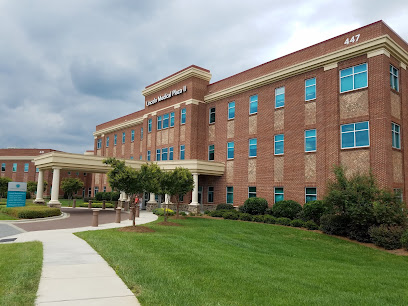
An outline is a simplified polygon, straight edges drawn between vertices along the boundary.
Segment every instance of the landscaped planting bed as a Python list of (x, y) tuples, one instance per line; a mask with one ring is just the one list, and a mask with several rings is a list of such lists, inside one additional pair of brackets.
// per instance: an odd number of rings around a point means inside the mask
[(57, 216), (61, 215), (61, 210), (58, 208), (52, 208), (44, 206), (27, 206), (23, 207), (0, 207), (0, 213), (6, 214), (15, 218), (24, 219), (43, 218), (48, 217)]

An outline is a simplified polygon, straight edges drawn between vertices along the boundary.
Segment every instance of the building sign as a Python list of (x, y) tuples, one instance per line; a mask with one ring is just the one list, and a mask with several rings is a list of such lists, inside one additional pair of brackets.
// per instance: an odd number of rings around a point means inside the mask
[(182, 86), (184, 87), (180, 89), (176, 89), (162, 95), (150, 101), (146, 101), (146, 106), (149, 106), (159, 102), (170, 98), (174, 96), (179, 95), (187, 91), (187, 86)]
[(8, 183), (7, 202), (7, 207), (16, 207), (25, 206), (26, 199), (27, 183), (21, 182), (10, 182)]

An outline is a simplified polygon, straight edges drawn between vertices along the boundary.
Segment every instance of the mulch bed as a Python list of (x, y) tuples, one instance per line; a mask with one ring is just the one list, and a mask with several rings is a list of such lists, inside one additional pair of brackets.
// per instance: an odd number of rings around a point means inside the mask
[(125, 232), (132, 232), (145, 233), (149, 233), (154, 232), (156, 231), (148, 227), (142, 226), (129, 226), (127, 227), (118, 228), (118, 231)]
[(170, 222), (167, 221), (167, 222), (163, 221), (163, 222), (156, 223), (159, 225), (170, 226), (182, 226), (181, 224)]

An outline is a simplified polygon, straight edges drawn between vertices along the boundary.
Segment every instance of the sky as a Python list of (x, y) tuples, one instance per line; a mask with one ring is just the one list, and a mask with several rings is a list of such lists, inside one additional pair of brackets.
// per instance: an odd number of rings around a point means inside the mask
[(404, 0), (345, 0), (341, 1), (321, 0), (298, 1), (254, 0), (250, 1), (210, 0), (203, 1), (179, 0), (162, 1), (150, 0), (0, 0), (0, 148), (48, 148), (73, 153), (82, 153), (93, 148), (93, 135), (96, 125), (139, 110), (144, 107), (144, 98), (141, 91), (148, 85), (193, 64), (210, 70), (214, 82), (279, 57), (379, 20), (383, 20), (404, 39), (408, 42), (408, 2)]

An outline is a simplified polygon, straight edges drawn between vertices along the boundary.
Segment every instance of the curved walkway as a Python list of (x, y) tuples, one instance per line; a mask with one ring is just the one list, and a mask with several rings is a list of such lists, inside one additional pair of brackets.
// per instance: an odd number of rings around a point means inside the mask
[[(135, 296), (100, 255), (83, 240), (72, 234), (76, 232), (130, 226), (133, 221), (127, 220), (129, 216), (126, 212), (127, 219), (122, 217), (122, 223), (109, 223), (103, 224), (98, 227), (80, 227), (65, 229), (43, 230), (35, 230), (8, 237), (6, 238), (17, 238), (15, 242), (39, 241), (43, 242), (44, 254), (42, 273), (37, 296), (36, 305), (116, 305), (140, 305)], [(143, 224), (156, 220), (157, 216), (151, 213), (142, 211), (139, 218), (136, 218), (136, 224)], [(58, 220), (40, 222), (47, 225)]]

